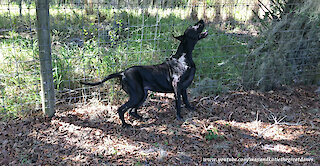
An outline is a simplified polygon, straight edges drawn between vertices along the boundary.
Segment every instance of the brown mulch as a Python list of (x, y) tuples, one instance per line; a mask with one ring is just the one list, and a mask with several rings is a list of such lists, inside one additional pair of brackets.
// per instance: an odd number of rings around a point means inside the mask
[[(141, 122), (126, 114), (126, 121), (133, 125), (133, 128), (122, 128), (116, 111), (119, 106), (111, 106), (93, 99), (90, 103), (75, 108), (63, 106), (58, 107), (56, 115), (51, 119), (39, 117), (28, 118), (20, 120), (0, 121), (0, 165), (134, 165), (265, 165), (315, 165), (320, 163), (320, 129), (320, 95), (315, 93), (315, 87), (292, 87), (285, 90), (265, 92), (253, 91), (239, 91), (217, 96), (197, 97), (192, 102), (196, 107), (196, 111), (191, 112), (184, 108), (182, 110), (185, 121), (176, 121), (174, 103), (171, 95), (156, 94), (151, 96), (138, 112), (148, 120)], [(207, 162), (215, 158), (231, 158), (235, 159), (252, 158), (306, 158), (314, 160), (310, 162), (284, 161), (263, 161), (257, 162), (251, 161)]]

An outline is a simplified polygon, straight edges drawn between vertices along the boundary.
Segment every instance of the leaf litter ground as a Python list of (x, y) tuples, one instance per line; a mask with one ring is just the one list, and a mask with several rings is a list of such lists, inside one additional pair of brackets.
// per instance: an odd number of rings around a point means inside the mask
[[(320, 96), (314, 92), (314, 87), (293, 87), (280, 91), (261, 92), (255, 91), (239, 91), (217, 96), (196, 97), (192, 102), (196, 107), (196, 111), (191, 112), (183, 108), (184, 122), (176, 121), (173, 96), (169, 94), (157, 94), (150, 97), (139, 111), (147, 120), (141, 122), (126, 115), (126, 120), (132, 124), (133, 128), (121, 128), (120, 121), (116, 112), (119, 105), (112, 106), (93, 100), (89, 103), (76, 108), (64, 106), (59, 106), (56, 114), (52, 119), (36, 117), (0, 122), (0, 146), (1, 150), (0, 157), (0, 165), (85, 165), (89, 164), (100, 165), (229, 165), (314, 165), (319, 164), (320, 148), (319, 126), (320, 120)], [(216, 158), (227, 158), (240, 159), (249, 158), (311, 158), (312, 162), (296, 162), (292, 161), (270, 162), (255, 162), (251, 161), (231, 162), (217, 162), (208, 160)]]

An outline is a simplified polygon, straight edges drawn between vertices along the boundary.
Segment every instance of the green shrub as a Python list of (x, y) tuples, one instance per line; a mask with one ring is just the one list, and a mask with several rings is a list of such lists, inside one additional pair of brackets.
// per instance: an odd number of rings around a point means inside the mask
[(300, 83), (313, 84), (319, 82), (319, 75), (320, 45), (319, 41), (320, 33), (319, 25), (320, 21), (320, 4), (310, 0), (299, 5), (290, 12), (282, 14), (277, 20), (272, 20), (270, 26), (267, 26), (267, 30), (263, 32), (263, 37), (258, 40), (263, 40), (262, 44), (254, 45), (255, 48), (247, 57), (244, 71), (242, 76), (243, 80), (243, 84), (247, 89), (256, 88), (263, 90), (269, 90), (282, 87), (282, 85), (296, 83)]

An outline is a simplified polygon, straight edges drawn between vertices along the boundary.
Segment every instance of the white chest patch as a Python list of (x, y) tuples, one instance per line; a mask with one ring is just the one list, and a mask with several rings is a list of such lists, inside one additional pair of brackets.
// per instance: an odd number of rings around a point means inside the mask
[(174, 87), (176, 87), (178, 82), (179, 82), (182, 75), (186, 72), (189, 67), (187, 63), (186, 64), (186, 59), (185, 57), (186, 53), (184, 53), (177, 59), (178, 58), (173, 58), (169, 60), (169, 64), (171, 69), (172, 79), (172, 83)]
[(199, 27), (199, 25), (196, 25), (191, 27), (195, 30), (197, 30)]
[(185, 60), (185, 57), (186, 53), (181, 54), (183, 55), (178, 59), (179, 66), (183, 69), (181, 70), (187, 70), (189, 66), (187, 64)]

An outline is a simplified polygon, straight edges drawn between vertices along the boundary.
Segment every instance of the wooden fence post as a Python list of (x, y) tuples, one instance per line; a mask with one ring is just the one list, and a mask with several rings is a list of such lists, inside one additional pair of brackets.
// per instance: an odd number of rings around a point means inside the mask
[(38, 40), (39, 52), (40, 66), (41, 72), (40, 70), (41, 80), (41, 90), (42, 108), (44, 115), (48, 117), (52, 117), (55, 113), (55, 99), (53, 79), (52, 68), (51, 46), (50, 33), (50, 27), (49, 22), (50, 24), (49, 15), (49, 0), (37, 0), (36, 8), (37, 22), (37, 30)]

